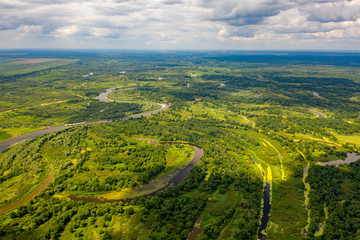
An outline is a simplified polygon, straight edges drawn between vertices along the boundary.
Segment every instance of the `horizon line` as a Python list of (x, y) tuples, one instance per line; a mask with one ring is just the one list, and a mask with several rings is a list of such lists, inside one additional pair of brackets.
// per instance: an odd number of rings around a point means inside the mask
[(21, 50), (40, 51), (94, 51), (140, 51), (149, 52), (153, 51), (164, 52), (178, 51), (199, 52), (227, 52), (231, 51), (240, 52), (356, 52), (360, 53), (360, 50), (336, 49), (278, 49), (159, 49), (139, 49), (111, 48), (0, 48), (0, 51), (17, 51)]

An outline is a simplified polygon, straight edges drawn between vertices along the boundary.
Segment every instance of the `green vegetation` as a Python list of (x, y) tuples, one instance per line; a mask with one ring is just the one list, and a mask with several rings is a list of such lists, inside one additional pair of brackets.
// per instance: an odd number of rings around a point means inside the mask
[[(312, 165), (309, 171), (309, 182), (312, 188), (310, 192), (311, 215), (312, 217), (308, 235), (309, 238), (316, 236), (321, 239), (356, 239), (359, 233), (360, 220), (359, 209), (359, 188), (360, 178), (359, 174), (360, 166), (359, 161), (342, 167)], [(317, 228), (319, 224), (321, 227)]]
[(0, 76), (22, 75), (34, 72), (52, 68), (61, 66), (76, 62), (79, 59), (66, 59), (44, 58), (36, 58), (32, 59), (26, 58), (18, 58), (20, 59), (14, 58), (16, 59), (0, 59)]
[(126, 103), (127, 102), (135, 103), (142, 107), (141, 111), (146, 112), (159, 108), (158, 104), (148, 101), (146, 97), (141, 95), (144, 91), (139, 87), (140, 88), (121, 90), (123, 89), (113, 91), (109, 93), (108, 98), (115, 101), (122, 102)]
[(13, 136), (6, 131), (2, 130), (0, 130), (0, 141), (3, 141), (7, 139), (12, 137)]
[[(53, 181), (32, 200), (0, 215), (0, 239), (187, 239), (191, 235), (191, 239), (257, 239), (263, 213), (262, 204), (264, 181), (270, 185), (270, 217), (265, 233), (268, 239), (356, 239), (359, 235), (359, 162), (336, 167), (316, 165), (317, 163), (345, 158), (348, 152), (360, 153), (360, 106), (358, 101), (360, 92), (359, 59), (341, 55), (289, 53), (285, 55), (210, 52), (156, 53), (123, 52), (82, 54), (71, 53), (64, 59), (37, 63), (23, 62), (2, 75), (0, 95), (0, 141), (49, 126), (103, 120), (118, 120), (113, 122), (85, 124), (74, 126), (17, 144), (0, 154), (0, 208), (25, 198), (52, 173)], [(205, 149), (202, 159), (179, 184), (165, 189), (173, 175), (185, 167), (195, 155), (194, 147), (182, 143), (190, 143)], [(171, 103), (170, 108), (147, 117), (127, 120), (117, 119), (158, 109), (159, 103)], [(107, 95), (111, 102), (102, 102), (94, 98), (109, 88), (118, 88)], [(0, 61), (0, 70), (21, 59), (8, 57)], [(91, 203), (70, 200), (75, 196), (96, 200), (101, 203)], [(29, 59), (44, 58), (40, 52), (29, 54)], [(316, 111), (327, 117), (320, 117), (309, 111)], [(304, 175), (304, 168), (309, 164), (309, 173)], [(154, 144), (174, 141), (178, 144)], [(154, 184), (158, 192), (148, 190)]]
[[(125, 95), (119, 100), (124, 102), (119, 102), (111, 104), (100, 102), (93, 98), (108, 88), (116, 86), (133, 86), (137, 81), (130, 80), (124, 75), (113, 73), (114, 69), (121, 67), (121, 62), (105, 63), (100, 68), (97, 60), (85, 60), (75, 61), (66, 59), (59, 62), (65, 62), (70, 65), (59, 67), (49, 66), (46, 70), (38, 71), (30, 64), (29, 69), (31, 66), (34, 71), (27, 74), (14, 74), (0, 79), (2, 86), (0, 93), (0, 118), (1, 126), (5, 132), (12, 135), (11, 128), (35, 128), (60, 125), (85, 121), (91, 121), (120, 118), (137, 114), (159, 108), (157, 104), (144, 99), (140, 101), (134, 101), (133, 97)], [(89, 72), (93, 72), (93, 75), (88, 75)], [(19, 59), (13, 59), (10, 61), (16, 61)]]

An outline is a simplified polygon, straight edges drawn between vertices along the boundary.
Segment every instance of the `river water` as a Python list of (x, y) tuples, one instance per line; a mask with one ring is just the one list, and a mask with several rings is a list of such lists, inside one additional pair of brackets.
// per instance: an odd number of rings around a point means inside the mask
[(358, 155), (354, 153), (348, 153), (346, 158), (343, 160), (339, 159), (341, 160), (337, 160), (326, 162), (320, 162), (317, 164), (324, 165), (333, 165), (337, 166), (341, 164), (347, 163), (347, 164), (358, 161), (360, 159), (360, 155)]
[[(187, 176), (194, 166), (196, 166), (200, 162), (202, 155), (203, 157), (204, 152), (203, 148), (197, 146), (190, 143), (164, 142), (152, 142), (155, 144), (173, 144), (171, 145), (178, 144), (187, 145), (191, 146), (195, 148), (195, 152), (193, 158), (189, 163), (184, 166), (179, 168), (172, 173), (164, 176), (159, 179), (151, 181), (148, 183), (135, 188), (134, 190), (139, 192), (143, 191), (145, 194), (135, 197), (131, 198), (107, 199), (99, 197), (93, 196), (82, 196), (70, 195), (68, 196), (71, 200), (76, 201), (83, 201), (86, 203), (101, 203), (99, 204), (121, 201), (125, 203), (135, 200), (150, 196), (155, 196), (159, 192), (163, 191), (171, 186), (175, 186), (182, 182)], [(164, 183), (162, 182), (166, 181), (165, 185), (159, 183)], [(170, 179), (168, 178), (170, 174)]]
[[(51, 133), (65, 129), (74, 126), (87, 124), (104, 123), (108, 123), (113, 121), (122, 120), (127, 120), (144, 117), (163, 111), (169, 108), (171, 104), (163, 103), (158, 103), (162, 108), (148, 112), (131, 116), (131, 117), (120, 118), (116, 120), (102, 120), (91, 122), (83, 122), (52, 127), (51, 125), (47, 128), (29, 133), (25, 134), (0, 142), (0, 153), (4, 151), (10, 147), (23, 141), (31, 139), (38, 136)], [(42, 184), (23, 198), (7, 206), (0, 208), (0, 213), (7, 212), (23, 205), (27, 203), (43, 190), (52, 182), (52, 170), (49, 175)], [(105, 92), (100, 94), (95, 98), (101, 101), (106, 102), (114, 102), (107, 99), (107, 95), (116, 88), (109, 88)], [(202, 149), (198, 151), (203, 151)]]
[(31, 200), (49, 185), (53, 180), (53, 178), (52, 169), (51, 169), (48, 176), (43, 182), (40, 186), (39, 186), (33, 191), (29, 194), (27, 195), (23, 198), (11, 204), (4, 207), (0, 208), (0, 214), (3, 213), (7, 212), (26, 204)]
[(25, 134), (6, 140), (0, 143), (0, 153), (2, 152), (13, 145), (17, 144), (18, 143), (32, 138), (57, 131), (62, 130), (68, 127), (70, 127), (66, 125), (63, 126), (51, 127)]
[[(261, 214), (260, 225), (258, 231), (258, 239), (259, 239), (263, 240), (267, 238), (266, 231), (267, 226), (269, 221), (269, 217), (271, 209), (271, 203), (270, 205), (271, 199), (271, 187), (269, 182), (266, 182), (266, 175), (265, 173), (262, 169), (261, 171), (264, 178), (263, 198), (262, 215)], [(250, 154), (250, 155), (254, 162), (258, 165), (260, 165), (260, 164), (254, 156)]]
[[(12, 146), (20, 142), (39, 136), (46, 134), (52, 133), (67, 128), (74, 126), (88, 124), (103, 123), (107, 123), (115, 121), (127, 120), (145, 117), (154, 114), (158, 113), (167, 109), (170, 107), (170, 104), (164, 103), (158, 103), (161, 107), (161, 108), (148, 112), (135, 115), (128, 117), (121, 118), (114, 120), (102, 120), (91, 122), (83, 122), (58, 126), (54, 127), (50, 126), (47, 128), (29, 133), (25, 134), (0, 142), (0, 153)], [(107, 99), (107, 95), (111, 92), (117, 88), (113, 88), (106, 90), (106, 92), (100, 94), (96, 97), (95, 98), (101, 101), (106, 102), (114, 102), (112, 101)]]
[[(304, 193), (305, 197), (305, 206), (308, 216), (307, 223), (308, 223), (303, 230), (303, 236), (306, 236), (308, 229), (310, 225), (310, 213), (308, 207), (308, 198), (310, 190), (311, 189), (310, 184), (305, 182), (305, 179), (308, 174), (309, 170), (309, 163), (304, 169), (303, 177), (304, 176), (303, 182), (305, 186), (306, 190)], [(327, 165), (332, 166), (330, 165), (338, 166), (345, 163), (347, 164), (355, 162), (359, 160), (360, 159), (360, 155), (358, 155), (354, 153), (348, 153), (346, 158), (344, 159), (337, 160), (326, 162), (318, 162), (317, 164), (324, 166)]]
[(266, 182), (264, 187), (263, 196), (263, 203), (262, 216), (258, 232), (258, 239), (264, 240), (267, 239), (266, 230), (269, 220), (269, 216), (271, 208), (270, 200), (271, 192), (270, 194), (271, 189), (270, 188), (270, 184)]
[(316, 111), (310, 110), (309, 111), (315, 114), (320, 118), (324, 118), (325, 116), (325, 115)]
[(101, 93), (97, 96), (94, 98), (96, 99), (103, 102), (114, 102), (113, 100), (109, 100), (107, 97), (108, 94), (118, 88), (109, 88), (111, 89), (107, 89), (105, 92)]

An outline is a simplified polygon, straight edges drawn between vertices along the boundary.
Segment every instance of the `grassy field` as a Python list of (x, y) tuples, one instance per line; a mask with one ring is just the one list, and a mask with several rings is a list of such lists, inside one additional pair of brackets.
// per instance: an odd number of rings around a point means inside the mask
[(0, 130), (0, 142), (10, 138), (13, 137), (14, 137), (31, 132), (36, 131), (44, 128), (40, 127), (34, 127), (32, 128), (4, 128)]
[(335, 134), (335, 136), (338, 140), (338, 142), (342, 144), (351, 143), (351, 144), (360, 145), (360, 136), (356, 135), (345, 135)]
[(19, 59), (1, 59), (0, 62), (0, 76), (6, 76), (26, 74), (33, 72), (52, 68), (67, 65), (75, 62), (79, 60), (80, 59), (44, 59), (46, 58), (36, 59), (21, 58)]

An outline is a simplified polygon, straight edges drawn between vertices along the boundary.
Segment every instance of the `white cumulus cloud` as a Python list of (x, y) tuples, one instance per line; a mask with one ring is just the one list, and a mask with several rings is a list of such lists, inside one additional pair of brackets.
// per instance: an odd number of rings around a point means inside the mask
[(72, 0), (0, 0), (0, 43), (2, 47), (31, 47), (37, 44), (44, 47), (82, 47), (89, 48), (93, 47), (110, 48), (190, 48), (212, 49), (235, 48), (241, 49), (252, 48), (321, 48), (360, 49), (353, 43), (360, 40), (360, 0), (347, 1), (343, 0), (190, 0)]

